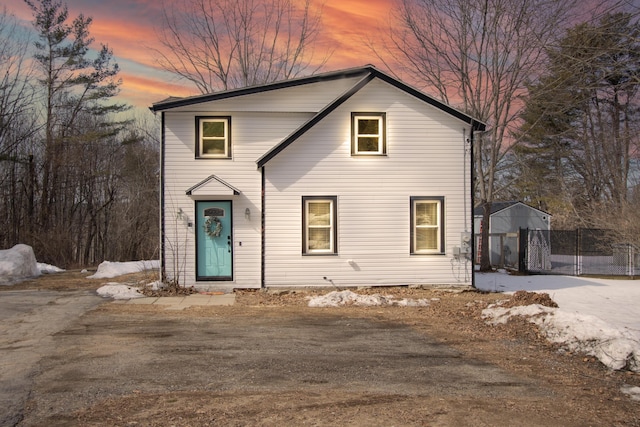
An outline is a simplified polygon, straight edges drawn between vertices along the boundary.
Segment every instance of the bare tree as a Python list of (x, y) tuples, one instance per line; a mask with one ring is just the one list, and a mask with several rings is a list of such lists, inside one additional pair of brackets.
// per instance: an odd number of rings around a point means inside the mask
[[(26, 135), (21, 138), (11, 138), (9, 134), (14, 124), (20, 120), (25, 120), (30, 110), (34, 95), (32, 83), (33, 71), (28, 63), (26, 54), (28, 50), (29, 38), (20, 35), (16, 18), (4, 8), (0, 13), (0, 159), (13, 159), (12, 151)], [(31, 111), (31, 116), (35, 112)]]
[[(410, 79), (423, 85), (445, 102), (457, 106), (475, 118), (487, 123), (489, 129), (481, 135), (477, 135), (474, 153), (475, 180), (474, 189), (487, 210), (499, 191), (497, 178), (503, 157), (516, 142), (511, 137), (511, 131), (516, 127), (521, 106), (518, 100), (526, 91), (526, 82), (537, 71), (544, 58), (544, 47), (559, 36), (577, 1), (522, 0), (400, 0), (390, 34), (392, 44), (387, 48), (401, 65), (401, 72), (408, 75)], [(481, 259), (481, 269), (489, 268), (486, 254)], [(482, 232), (489, 233), (486, 225)]]
[(300, 9), (294, 0), (183, 0), (164, 3), (163, 18), (158, 29), (158, 36), (163, 48), (155, 49), (160, 67), (193, 84), (202, 94), (233, 88), (266, 83), (295, 77), (309, 71), (314, 72), (323, 66), (327, 58), (320, 59), (317, 66), (312, 66), (313, 52), (311, 47), (319, 34), (321, 19), (320, 9), (313, 9), (311, 0), (304, 0)]
[(38, 130), (36, 123), (37, 113), (32, 105), (34, 99), (33, 70), (29, 63), (27, 56), (29, 41), (27, 34), (20, 31), (17, 19), (4, 7), (0, 13), (0, 198), (3, 202), (0, 206), (0, 215), (6, 222), (0, 233), (0, 244), (8, 246), (18, 243), (18, 229), (31, 226), (29, 219), (33, 213), (35, 193), (35, 181), (34, 148), (31, 143), (31, 138)]
[(80, 16), (69, 20), (66, 6), (58, 0), (27, 0), (33, 13), (36, 36), (20, 28), (17, 19), (5, 9), (0, 11), (0, 215), (5, 221), (4, 227), (0, 227), (0, 247), (5, 248), (22, 242), (32, 246), (39, 260), (66, 267), (95, 265), (105, 259), (116, 260), (149, 259), (157, 256), (159, 228), (158, 213), (159, 132), (157, 119), (147, 112), (148, 121), (129, 119), (120, 114), (128, 107), (113, 100), (118, 91), (117, 65), (113, 63), (111, 51), (105, 45), (96, 51), (92, 50), (88, 29), (91, 19)]
[[(522, 144), (514, 151), (525, 166), (518, 177), (517, 186), (530, 194), (532, 200), (575, 211), (572, 226), (607, 226), (606, 216), (616, 216), (633, 211), (629, 207), (630, 186), (634, 184), (631, 173), (637, 166), (640, 122), (640, 24), (637, 13), (614, 13), (605, 15), (597, 22), (580, 24), (570, 29), (558, 45), (549, 49), (549, 62), (545, 73), (536, 83), (531, 85), (524, 110), (521, 131)], [(597, 214), (604, 210), (608, 215)], [(530, 191), (537, 186), (539, 191)]]

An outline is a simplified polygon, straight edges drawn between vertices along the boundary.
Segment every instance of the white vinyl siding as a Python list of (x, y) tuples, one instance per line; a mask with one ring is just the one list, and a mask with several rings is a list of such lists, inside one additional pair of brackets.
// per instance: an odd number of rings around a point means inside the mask
[[(356, 83), (358, 78), (325, 82), (175, 108), (164, 112), (163, 192), (165, 270), (169, 280), (176, 277), (185, 285), (212, 286), (195, 280), (195, 203), (199, 200), (233, 200), (233, 282), (214, 284), (236, 288), (259, 288), (264, 273), (265, 286), (339, 286), (466, 283), (470, 280), (471, 264), (457, 261), (452, 252), (470, 221), (469, 155), (465, 156), (465, 134), (470, 135), (469, 126), (448, 114), (379, 80), (375, 79), (265, 164), (264, 213), (262, 209), (262, 172), (255, 167), (257, 160)], [(443, 256), (416, 256), (411, 253), (411, 197), (441, 197), (445, 214), (441, 221), (444, 236), (441, 241)], [(333, 201), (332, 229), (334, 253), (329, 256), (309, 256), (304, 253), (304, 198), (328, 198)], [(224, 161), (196, 160), (196, 117), (231, 117), (232, 157)], [(373, 112), (385, 113), (386, 156), (374, 155), (353, 156), (352, 151), (353, 129), (351, 112)], [(184, 192), (213, 174), (240, 191), (239, 195), (207, 195), (187, 196)]]
[(318, 112), (355, 84), (362, 77), (355, 77), (347, 79), (320, 82), (270, 91), (260, 92), (215, 101), (189, 105), (172, 109), (171, 112), (187, 112), (202, 116), (216, 112), (216, 114), (223, 112), (233, 113), (237, 112), (258, 113), (266, 112), (279, 113)]
[[(259, 288), (261, 284), (261, 172), (257, 169), (255, 161), (272, 147), (310, 118), (311, 113), (232, 113), (228, 111), (216, 111), (217, 115), (232, 116), (233, 159), (215, 162), (215, 168), (209, 160), (195, 159), (195, 148), (196, 134), (195, 117), (202, 114), (169, 111), (165, 113), (164, 189), (163, 202), (165, 212), (165, 259), (163, 265), (168, 279), (178, 276), (181, 284), (189, 286), (212, 287)], [(195, 200), (233, 200), (233, 251), (234, 281), (230, 283), (196, 282), (195, 259)], [(185, 194), (186, 190), (205, 179), (213, 174), (239, 190), (239, 195), (206, 196), (190, 197)]]
[[(265, 286), (341, 286), (429, 284), (468, 284), (472, 271), (470, 262), (455, 259), (453, 247), (460, 245), (461, 233), (471, 227), (469, 175), (470, 159), (465, 153), (465, 135), (469, 135), (469, 126), (455, 118), (380, 81), (374, 80), (283, 151), (266, 164), (265, 216)], [(337, 222), (339, 249), (335, 256), (311, 257), (301, 254), (301, 232), (303, 215), (300, 200), (302, 196), (322, 195), (336, 195), (339, 203)], [(441, 256), (417, 256), (411, 253), (411, 197), (441, 197), (445, 215), (441, 220), (444, 236), (441, 241)], [(351, 156), (353, 111), (384, 111), (386, 115), (387, 137), (387, 156)]]

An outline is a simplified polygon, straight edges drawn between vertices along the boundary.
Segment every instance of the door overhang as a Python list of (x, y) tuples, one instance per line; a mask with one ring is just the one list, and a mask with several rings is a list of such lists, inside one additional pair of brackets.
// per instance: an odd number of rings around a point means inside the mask
[(215, 175), (210, 175), (210, 176), (186, 190), (186, 195), (196, 198), (204, 197), (231, 196), (236, 196), (240, 194), (239, 190)]

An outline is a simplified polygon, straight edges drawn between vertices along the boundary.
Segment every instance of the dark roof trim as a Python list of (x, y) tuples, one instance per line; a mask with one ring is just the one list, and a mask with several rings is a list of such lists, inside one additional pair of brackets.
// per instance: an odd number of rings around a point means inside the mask
[(275, 90), (303, 85), (325, 81), (356, 77), (368, 74), (374, 69), (373, 66), (367, 66), (320, 74), (261, 85), (254, 86), (202, 95), (198, 95), (184, 98), (179, 98), (171, 97), (159, 102), (153, 104), (149, 109), (153, 112), (197, 104), (205, 102), (214, 101), (246, 95)]
[(310, 129), (316, 124), (375, 78), (379, 78), (397, 88), (471, 125), (473, 131), (484, 131), (486, 126), (482, 123), (467, 115), (385, 74), (378, 70), (374, 66), (363, 68), (369, 72), (352, 87), (331, 103), (324, 108), (317, 114), (260, 158), (256, 161), (258, 168), (261, 168), (269, 161)]
[[(520, 201), (501, 201), (497, 202), (492, 202), (490, 215), (500, 212), (518, 204), (523, 205), (531, 209), (533, 209), (546, 215), (553, 216), (550, 214), (542, 210), (529, 205)], [(483, 205), (478, 205), (474, 210), (474, 216), (482, 216), (484, 209)]]
[(403, 91), (463, 121), (471, 125), (473, 131), (485, 131), (486, 125), (483, 123), (460, 111), (444, 103), (439, 101), (424, 93), (372, 67), (372, 72), (374, 76)]
[(192, 193), (212, 180), (214, 180), (218, 182), (233, 191), (233, 195), (239, 195), (240, 191), (215, 175), (210, 175), (210, 176), (186, 190), (186, 195), (192, 195)]
[(371, 64), (366, 66), (325, 73), (304, 77), (249, 87), (183, 98), (171, 97), (153, 104), (149, 109), (154, 112), (192, 105), (205, 102), (214, 101), (263, 92), (320, 82), (371, 75), (378, 78), (451, 115), (471, 125), (473, 131), (485, 131), (487, 125), (452, 107), (380, 71)]
[(305, 133), (321, 120), (342, 104), (357, 92), (374, 78), (373, 73), (370, 73), (361, 79), (353, 86), (325, 107), (286, 138), (279, 144), (275, 146), (256, 161), (258, 168), (262, 168), (265, 164)]

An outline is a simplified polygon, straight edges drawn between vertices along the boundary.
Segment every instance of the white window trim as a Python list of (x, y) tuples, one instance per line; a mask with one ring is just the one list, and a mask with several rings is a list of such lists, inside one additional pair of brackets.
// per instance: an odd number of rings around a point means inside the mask
[[(303, 254), (310, 255), (332, 255), (337, 254), (336, 241), (337, 236), (336, 229), (336, 222), (337, 218), (336, 213), (336, 208), (337, 198), (332, 196), (324, 196), (320, 197), (314, 196), (307, 196), (303, 198), (304, 219), (303, 224)], [(330, 222), (329, 226), (309, 226), (309, 203), (328, 202), (330, 206)], [(311, 249), (309, 246), (309, 228), (329, 228), (330, 232), (330, 242), (328, 249)]]
[[(197, 117), (198, 134), (197, 137), (198, 151), (197, 156), (198, 158), (213, 159), (226, 159), (231, 158), (230, 148), (231, 150), (230, 131), (230, 117)], [(224, 125), (224, 137), (203, 137), (203, 124), (209, 122), (222, 122)], [(224, 141), (224, 154), (203, 154), (203, 142), (206, 140), (220, 140)]]
[[(412, 197), (411, 202), (411, 254), (444, 254), (444, 223), (444, 197)], [(424, 225), (420, 226), (416, 225), (416, 209), (418, 205), (424, 203), (432, 203), (436, 204), (437, 220), (437, 225)], [(417, 247), (417, 230), (420, 228), (437, 228), (437, 244), (435, 249), (425, 249), (419, 250)]]
[[(352, 113), (352, 132), (353, 136), (352, 145), (352, 155), (364, 156), (369, 155), (386, 155), (386, 113)], [(379, 124), (378, 129), (378, 134), (359, 134), (358, 131), (359, 127), (357, 122), (362, 119), (367, 120), (377, 120)], [(378, 137), (378, 151), (359, 151), (358, 146), (358, 137)]]

